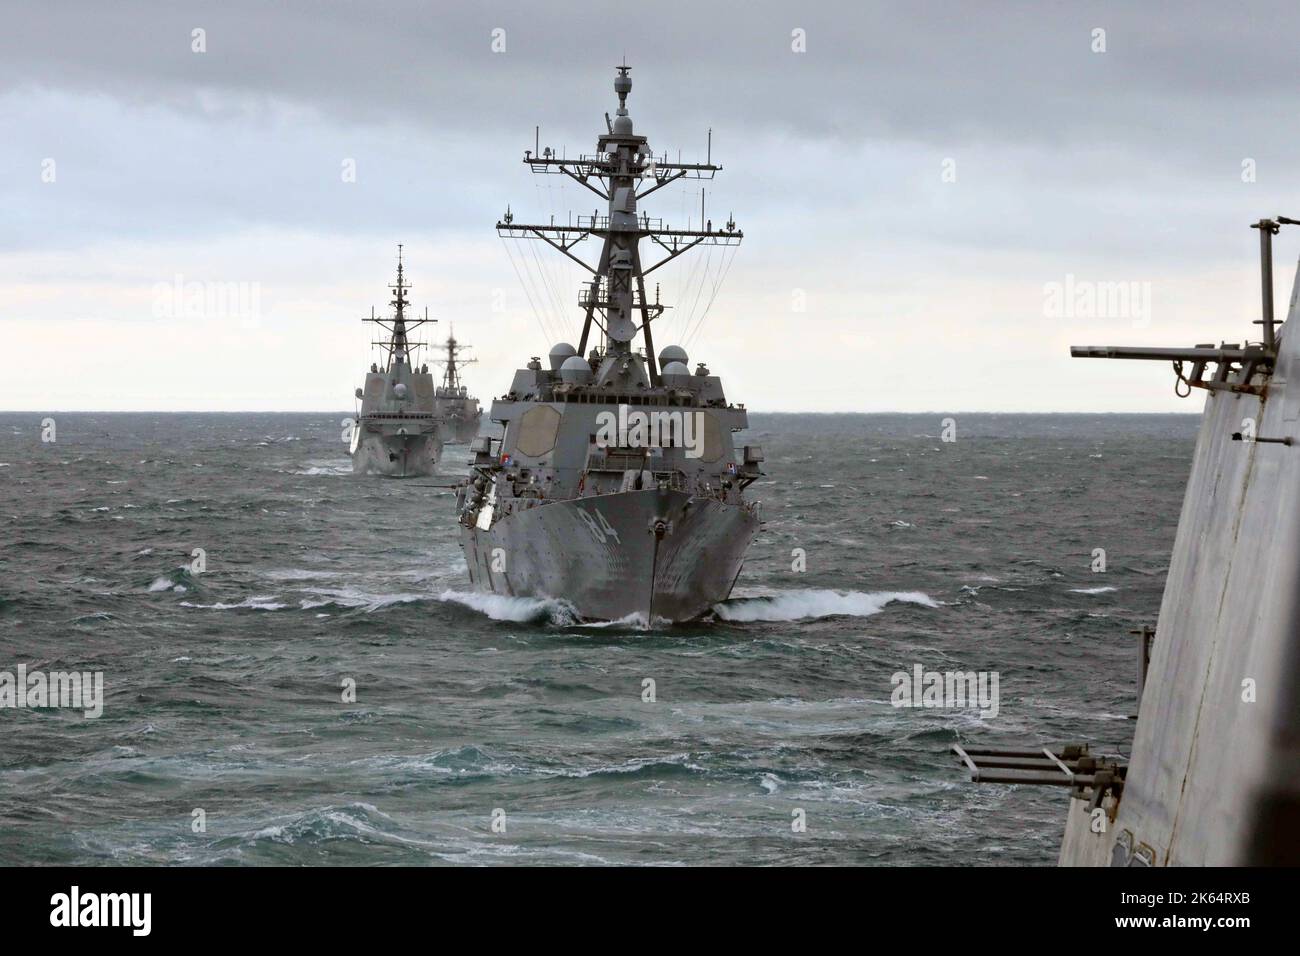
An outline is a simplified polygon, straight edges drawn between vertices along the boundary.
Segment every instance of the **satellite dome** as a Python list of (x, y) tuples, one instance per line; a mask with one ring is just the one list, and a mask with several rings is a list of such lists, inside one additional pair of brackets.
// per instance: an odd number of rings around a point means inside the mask
[(633, 131), (633, 125), (630, 115), (622, 114), (615, 117), (613, 124), (614, 135), (625, 136), (631, 135)]
[(661, 367), (665, 368), (671, 363), (678, 362), (689, 367), (688, 354), (681, 346), (669, 345), (662, 349), (659, 355), (659, 360)]
[[(670, 361), (663, 366), (662, 377), (665, 384), (671, 387), (683, 387), (689, 385), (691, 377), (690, 369), (681, 361)], [(667, 353), (673, 347), (663, 350)]]
[(573, 355), (565, 359), (559, 370), (559, 375), (564, 382), (572, 384), (586, 384), (590, 382), (592, 375), (591, 367), (587, 361), (578, 355)]
[(394, 384), (394, 394), (399, 400), (405, 398), (407, 390), (406, 385), (402, 383)]
[(559, 371), (566, 359), (577, 354), (576, 349), (570, 344), (566, 342), (559, 342), (552, 347), (549, 353), (549, 360), (551, 371)]

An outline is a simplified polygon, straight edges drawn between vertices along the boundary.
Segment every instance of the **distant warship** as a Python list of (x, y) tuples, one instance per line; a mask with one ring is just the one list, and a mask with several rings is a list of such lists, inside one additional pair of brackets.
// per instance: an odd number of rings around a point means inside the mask
[[(542, 239), (592, 273), (578, 300), (585, 314), (578, 347), (562, 341), (550, 349), (547, 368), (536, 357), (516, 373), (507, 395), (493, 402), (489, 418), (505, 427), (502, 439), (477, 438), (471, 472), (459, 493), (461, 540), (472, 585), (498, 594), (551, 597), (567, 601), (582, 618), (608, 620), (637, 616), (678, 622), (696, 618), (729, 596), (759, 523), (758, 504), (745, 501), (742, 491), (761, 475), (762, 450), (748, 445), (737, 461), (731, 434), (748, 426), (744, 406), (728, 404), (720, 380), (701, 363), (692, 374), (684, 349), (670, 345), (655, 357), (651, 324), (667, 307), (647, 299), (645, 276), (697, 245), (739, 245), (743, 235), (730, 220), (724, 228), (673, 229), (637, 210), (640, 198), (678, 179), (712, 179), (720, 166), (674, 162), (652, 153), (644, 136), (636, 135), (625, 102), (632, 85), (627, 65), (619, 67), (613, 84), (620, 104), (592, 154), (563, 159), (550, 149), (525, 152), (524, 161), (536, 173), (562, 174), (575, 180), (607, 202), (607, 210), (573, 218), (569, 225), (516, 223), (509, 210), (496, 227), (503, 236)], [(603, 241), (595, 267), (576, 257), (571, 248), (592, 235)], [(661, 254), (652, 265), (642, 265), (640, 240), (650, 239)], [(594, 323), (600, 329), (600, 342), (587, 351)], [(644, 337), (644, 352), (632, 347), (638, 331)]]
[(1074, 347), (1074, 357), (1172, 362), (1179, 394), (1206, 389), (1205, 406), (1156, 627), (1136, 631), (1138, 718), (1130, 757), (1094, 751), (1086, 741), (1065, 746), (1012, 749), (955, 748), (977, 782), (1059, 785), (1072, 793), (1059, 858), (1060, 865), (1204, 866), (1300, 864), (1300, 545), (1300, 267), (1297, 271), (1286, 323), (1275, 328), (1271, 237), (1295, 219), (1259, 220), (1262, 284), (1262, 341), (1183, 348)]
[(391, 286), (394, 315), (390, 318), (377, 317), (374, 313), (362, 320), (375, 324), (388, 333), (388, 338), (371, 343), (385, 350), (385, 360), (382, 367), (377, 363), (371, 365), (364, 388), (358, 388), (355, 393), (361, 404), (352, 433), (351, 452), (354, 473), (402, 477), (424, 476), (432, 473), (441, 448), (433, 378), (426, 365), (417, 370), (412, 365), (412, 353), (421, 345), (408, 339), (409, 333), (420, 326), (435, 321), (427, 318), (407, 318), (409, 284), (405, 283), (400, 244), (396, 283)]
[(457, 356), (469, 347), (459, 342), (452, 333), (439, 348), (446, 352), (443, 381), (436, 391), (436, 406), (441, 422), (441, 434), (444, 444), (466, 444), (477, 436), (481, 422), (482, 410), (477, 399), (468, 393), (468, 389), (459, 376), (462, 366), (475, 363), (477, 359), (462, 359)]

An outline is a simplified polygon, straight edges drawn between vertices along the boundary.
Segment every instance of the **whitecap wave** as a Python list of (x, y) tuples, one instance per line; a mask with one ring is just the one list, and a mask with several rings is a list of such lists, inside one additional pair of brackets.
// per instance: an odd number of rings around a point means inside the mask
[(254, 596), (237, 603), (229, 603), (219, 602), (212, 604), (200, 604), (184, 601), (180, 602), (180, 606), (199, 609), (226, 610), (235, 609), (251, 609), (271, 611), (285, 609), (288, 605), (276, 602), (271, 596)]
[(626, 628), (641, 631), (649, 631), (658, 628), (671, 628), (673, 622), (666, 618), (655, 616), (653, 625), (648, 622), (645, 612), (633, 612), (621, 618), (609, 621), (591, 621), (580, 623), (578, 627), (599, 629), (616, 628)]
[(1080, 588), (1070, 589), (1071, 593), (1090, 595), (1094, 595), (1118, 591), (1119, 587), (1109, 586), (1103, 586), (1092, 588)]
[(545, 622), (560, 626), (573, 624), (577, 617), (571, 606), (565, 602), (554, 599), (509, 596), (493, 594), (447, 590), (438, 595), (440, 601), (457, 603), (483, 614), (495, 620), (521, 622)]
[(741, 622), (774, 621), (790, 621), (835, 616), (867, 617), (880, 613), (891, 603), (910, 603), (932, 608), (940, 607), (939, 603), (923, 592), (843, 592), (826, 589), (806, 589), (778, 593), (768, 596), (732, 599), (714, 606), (714, 613), (723, 620)]
[(149, 592), (173, 591), (179, 593), (184, 593), (188, 591), (188, 587), (183, 583), (191, 579), (186, 568), (182, 567), (170, 573), (155, 578), (148, 587)]
[(410, 603), (428, 600), (430, 596), (426, 594), (408, 593), (375, 594), (352, 588), (340, 589), (312, 589), (313, 597), (300, 601), (300, 609), (307, 610), (330, 606), (363, 609), (368, 614), (392, 605)]
[(353, 474), (353, 468), (350, 460), (345, 459), (341, 461), (323, 461), (309, 462), (306, 467), (289, 471), (289, 474), (308, 476), (330, 476), (349, 475)]

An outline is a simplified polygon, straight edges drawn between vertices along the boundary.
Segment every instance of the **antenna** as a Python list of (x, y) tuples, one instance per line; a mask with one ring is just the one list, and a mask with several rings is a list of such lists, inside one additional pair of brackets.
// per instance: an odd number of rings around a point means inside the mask
[(1275, 351), (1275, 318), (1272, 269), (1272, 236), (1278, 233), (1280, 229), (1279, 222), (1267, 219), (1263, 219), (1251, 225), (1251, 229), (1258, 229), (1260, 234), (1261, 282), (1261, 319), (1253, 323), (1263, 326), (1263, 346), (1270, 351)]
[(366, 317), (361, 321), (372, 322), (390, 334), (386, 341), (375, 341), (370, 344), (387, 349), (386, 371), (394, 362), (410, 364), (412, 353), (425, 344), (420, 342), (410, 342), (408, 332), (424, 324), (437, 322), (429, 317), (427, 305), (423, 318), (406, 319), (406, 307), (409, 303), (406, 293), (411, 287), (404, 277), (403, 244), (398, 243), (397, 281), (388, 287), (394, 293), (390, 303), (395, 311), (391, 319), (377, 317), (373, 305), (370, 317)]
[[(633, 86), (625, 56), (613, 79), (619, 107), (613, 116), (605, 112), (606, 129), (598, 135), (596, 152), (569, 158), (566, 151), (525, 152), (524, 160), (535, 174), (565, 175), (595, 193), (607, 207), (603, 216), (599, 204), (590, 216), (572, 217), (562, 226), (553, 215), (549, 222), (519, 222), (508, 212), (496, 225), (502, 237), (540, 239), (587, 271), (590, 276), (577, 300), (584, 313), (578, 353), (585, 354), (593, 323), (598, 326), (606, 346), (595, 351), (603, 361), (599, 385), (632, 386), (641, 370), (635, 354), (634, 339), (639, 332), (644, 338), (646, 370), (652, 387), (660, 384), (651, 329), (652, 321), (664, 313), (657, 286), (653, 304), (647, 294), (645, 279), (651, 273), (690, 250), (702, 245), (735, 246), (743, 240), (743, 233), (729, 221), (725, 230), (714, 230), (706, 215), (706, 192), (701, 189), (699, 228), (673, 229), (639, 207), (642, 201), (655, 191), (681, 179), (709, 180), (721, 169), (711, 162), (711, 126), (707, 138), (707, 160), (704, 164), (683, 162), (679, 150), (676, 162), (669, 162), (669, 150), (662, 150), (662, 161), (644, 162), (645, 157), (655, 157), (646, 137), (637, 133), (626, 102)], [(581, 242), (594, 237), (601, 242), (601, 251), (594, 265), (574, 251)], [(656, 254), (653, 262), (642, 261), (642, 242)]]
[(471, 346), (464, 345), (456, 339), (452, 328), (445, 343), (435, 347), (447, 353), (447, 359), (441, 363), (445, 366), (442, 388), (447, 389), (459, 389), (462, 383), (459, 377), (459, 368), (465, 365), (477, 363), (478, 359), (464, 359), (458, 358), (458, 353), (468, 350)]

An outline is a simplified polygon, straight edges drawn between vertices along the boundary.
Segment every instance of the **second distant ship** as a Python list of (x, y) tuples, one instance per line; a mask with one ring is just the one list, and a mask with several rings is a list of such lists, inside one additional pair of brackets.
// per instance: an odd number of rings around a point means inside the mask
[(452, 332), (439, 348), (447, 354), (442, 384), (436, 389), (436, 405), (438, 413), (442, 420), (442, 438), (445, 444), (466, 444), (477, 436), (481, 422), (482, 410), (476, 397), (470, 394), (460, 375), (460, 370), (463, 366), (475, 363), (477, 359), (464, 359), (459, 355), (470, 347), (458, 341)]

